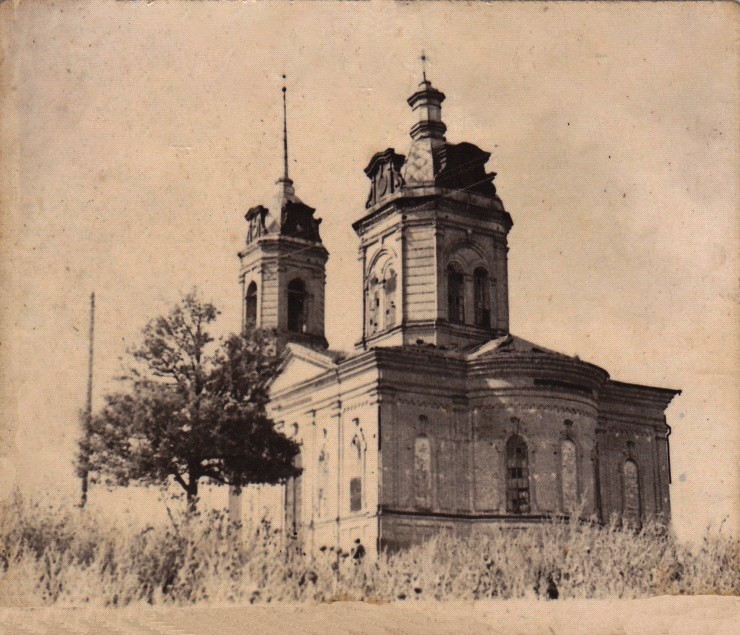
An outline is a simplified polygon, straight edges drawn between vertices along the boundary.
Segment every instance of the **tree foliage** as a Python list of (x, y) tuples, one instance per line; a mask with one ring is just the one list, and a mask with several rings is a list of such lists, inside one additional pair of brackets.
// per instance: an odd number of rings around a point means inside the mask
[(142, 343), (131, 352), (133, 365), (124, 378), (128, 389), (107, 395), (104, 408), (90, 420), (80, 448), (78, 471), (88, 470), (92, 482), (124, 485), (129, 483), (162, 484), (173, 478), (185, 491), (191, 508), (195, 505), (201, 478), (238, 487), (251, 483), (277, 483), (299, 474), (300, 469), (293, 465), (299, 446), (275, 429), (274, 422), (267, 416), (268, 383), (276, 371), (279, 361), (275, 333), (253, 329), (215, 341), (208, 329), (220, 313), (212, 304), (202, 302), (194, 291), (184, 296), (168, 315), (151, 320), (144, 329)]

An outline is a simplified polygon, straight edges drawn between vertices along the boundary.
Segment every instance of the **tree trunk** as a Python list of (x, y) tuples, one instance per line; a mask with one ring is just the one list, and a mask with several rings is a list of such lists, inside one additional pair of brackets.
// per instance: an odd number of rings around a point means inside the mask
[(187, 496), (187, 515), (192, 516), (196, 512), (198, 497), (198, 477), (190, 476), (189, 483), (186, 490)]

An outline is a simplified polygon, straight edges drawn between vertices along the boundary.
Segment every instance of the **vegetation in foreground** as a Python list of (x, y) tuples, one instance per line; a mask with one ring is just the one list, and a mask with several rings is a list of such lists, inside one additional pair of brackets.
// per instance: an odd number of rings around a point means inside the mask
[(45, 507), (16, 498), (0, 505), (0, 605), (9, 606), (122, 606), (134, 603), (167, 604), (356, 600), (379, 602), (420, 599), (555, 598), (632, 598), (663, 594), (740, 594), (739, 541), (720, 532), (707, 533), (699, 546), (682, 545), (658, 526), (647, 526), (637, 533), (610, 527), (552, 522), (517, 532), (503, 529), (488, 537), (441, 537), (402, 553), (360, 558), (327, 548), (313, 557), (305, 555), (266, 524), (252, 537), (221, 513), (200, 513), (178, 519), (172, 525), (132, 529), (99, 517), (88, 510)]

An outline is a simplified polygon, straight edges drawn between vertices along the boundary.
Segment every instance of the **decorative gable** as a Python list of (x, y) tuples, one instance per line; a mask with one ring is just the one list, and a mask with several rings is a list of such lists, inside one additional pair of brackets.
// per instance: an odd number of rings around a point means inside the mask
[(268, 214), (268, 209), (261, 205), (259, 205), (249, 209), (245, 216), (245, 218), (248, 224), (248, 231), (246, 241), (248, 245), (269, 232), (266, 225), (266, 218)]
[(324, 373), (328, 370), (333, 369), (336, 365), (332, 357), (298, 344), (292, 343), (287, 346), (283, 356), (283, 361), (280, 369), (276, 377), (272, 382), (270, 388), (271, 394), (275, 394), (305, 382)]
[(383, 151), (375, 154), (365, 169), (365, 173), (372, 182), (370, 194), (366, 203), (366, 208), (372, 207), (385, 197), (390, 195), (399, 190), (403, 185), (404, 181), (400, 171), (405, 159), (403, 155), (398, 155), (392, 147)]

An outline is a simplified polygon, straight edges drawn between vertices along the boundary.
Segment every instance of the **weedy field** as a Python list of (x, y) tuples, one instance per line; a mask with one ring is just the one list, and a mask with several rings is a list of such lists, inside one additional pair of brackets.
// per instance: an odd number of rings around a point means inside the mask
[(630, 599), (660, 595), (701, 594), (740, 595), (740, 541), (719, 531), (707, 532), (699, 545), (683, 545), (658, 525), (646, 525), (636, 532), (616, 527), (554, 521), (515, 532), (504, 529), (494, 535), (465, 538), (445, 536), (400, 553), (357, 559), (348, 553), (326, 548), (314, 557), (301, 553), (295, 543), (287, 542), (266, 524), (249, 537), (223, 513), (211, 512), (173, 518), (171, 525), (130, 527), (86, 510), (48, 506), (14, 497), (0, 505), (0, 607), (123, 607), (129, 605), (252, 604), (294, 602), (364, 601), (374, 603), (406, 601), (512, 599)]

